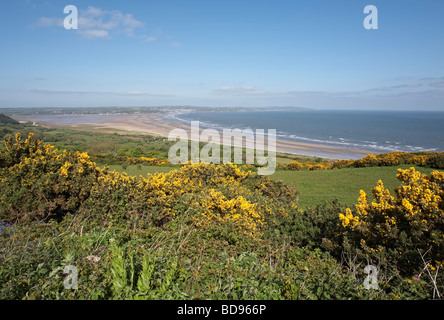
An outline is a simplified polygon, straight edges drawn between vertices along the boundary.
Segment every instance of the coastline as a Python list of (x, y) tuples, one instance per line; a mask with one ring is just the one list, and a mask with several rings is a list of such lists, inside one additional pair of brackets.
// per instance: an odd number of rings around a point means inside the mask
[[(59, 127), (89, 131), (97, 131), (109, 133), (128, 133), (149, 134), (167, 138), (171, 131), (178, 128), (185, 130), (190, 138), (191, 126), (183, 123), (172, 120), (167, 120), (163, 117), (168, 113), (144, 113), (142, 114), (130, 114), (94, 115), (93, 117), (90, 115), (50, 115), (46, 116), (47, 119), (39, 120), (39, 118), (45, 118), (45, 116), (14, 116), (14, 119), (21, 121), (29, 121), (43, 126), (56, 128)], [(296, 155), (334, 159), (360, 159), (371, 151), (328, 146), (317, 144), (276, 139), (276, 151), (279, 153), (287, 153)], [(266, 134), (268, 129), (264, 128)]]

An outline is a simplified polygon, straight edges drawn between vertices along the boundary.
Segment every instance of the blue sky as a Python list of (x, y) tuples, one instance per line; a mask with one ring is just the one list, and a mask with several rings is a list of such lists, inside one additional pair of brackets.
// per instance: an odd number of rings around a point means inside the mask
[[(156, 0), (99, 1), (51, 0), (3, 0), (0, 9), (0, 39), (1, 43), (0, 76), (0, 107), (150, 106), (181, 105), (225, 107), (242, 106), (260, 107), (269, 106), (293, 106), (326, 109), (444, 110), (444, 0), (405, 1), (385, 0), (223, 0)], [(63, 26), (65, 5), (76, 5), (80, 24), (78, 30), (66, 30)], [(363, 27), (365, 5), (375, 5), (378, 10), (378, 30), (368, 30)]]

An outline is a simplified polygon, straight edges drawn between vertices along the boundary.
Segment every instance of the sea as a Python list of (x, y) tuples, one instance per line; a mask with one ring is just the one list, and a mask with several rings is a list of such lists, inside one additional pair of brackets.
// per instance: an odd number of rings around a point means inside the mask
[[(200, 128), (212, 128), (217, 130), (230, 129), (264, 129), (266, 134), (268, 129), (276, 129), (278, 140), (284, 140), (359, 150), (365, 150), (375, 154), (396, 151), (414, 152), (437, 151), (444, 151), (444, 112), (420, 111), (361, 111), (339, 110), (298, 110), (296, 111), (256, 111), (188, 112), (169, 114), (164, 116), (166, 120), (182, 122), (189, 125), (191, 121), (199, 121)], [(356, 159), (363, 156), (356, 155), (347, 157)], [(318, 157), (324, 154), (317, 154)]]

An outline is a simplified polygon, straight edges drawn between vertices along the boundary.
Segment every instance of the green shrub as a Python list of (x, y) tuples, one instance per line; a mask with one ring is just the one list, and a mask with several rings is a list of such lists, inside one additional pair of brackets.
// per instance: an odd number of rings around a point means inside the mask
[(428, 166), (432, 168), (440, 169), (444, 169), (444, 153), (437, 153), (427, 158), (426, 162), (426, 166)]

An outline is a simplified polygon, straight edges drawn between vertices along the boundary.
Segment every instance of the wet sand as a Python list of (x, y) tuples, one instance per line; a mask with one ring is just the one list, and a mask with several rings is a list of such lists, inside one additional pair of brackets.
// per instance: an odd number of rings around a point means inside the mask
[[(165, 120), (162, 116), (166, 114), (147, 113), (142, 114), (125, 114), (103, 115), (80, 115), (16, 116), (15, 119), (21, 121), (32, 121), (38, 124), (49, 127), (64, 127), (88, 131), (89, 130), (112, 133), (114, 132), (123, 133), (121, 132), (157, 135), (167, 138), (172, 130), (179, 128), (185, 130), (190, 138), (191, 128), (183, 123)], [(277, 152), (314, 156), (336, 159), (357, 159), (362, 157), (371, 152), (364, 150), (351, 149), (307, 143), (283, 140), (276, 140), (276, 147)], [(267, 128), (265, 128), (265, 134), (267, 134)], [(221, 136), (223, 132), (218, 132)], [(212, 141), (218, 143), (223, 142)], [(264, 147), (267, 148), (267, 143)]]

